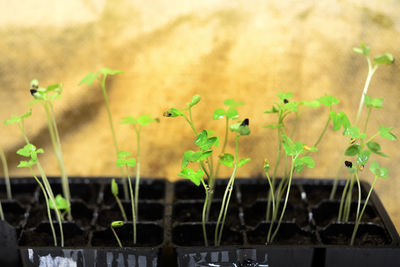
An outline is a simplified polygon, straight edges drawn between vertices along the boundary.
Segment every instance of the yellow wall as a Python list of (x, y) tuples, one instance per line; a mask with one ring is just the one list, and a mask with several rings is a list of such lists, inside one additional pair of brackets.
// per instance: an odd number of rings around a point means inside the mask
[[(118, 75), (108, 80), (108, 91), (118, 139), (121, 149), (136, 152), (134, 132), (127, 126), (118, 124), (122, 117), (147, 113), (160, 118), (160, 123), (152, 125), (143, 130), (143, 176), (176, 178), (183, 152), (188, 149), (194, 149), (192, 132), (183, 119), (163, 118), (162, 113), (171, 107), (184, 107), (194, 94), (200, 94), (203, 100), (192, 111), (197, 129), (212, 129), (222, 136), (224, 123), (212, 120), (212, 112), (228, 98), (245, 101), (246, 105), (239, 109), (242, 118), (249, 117), (252, 135), (242, 138), (240, 157), (252, 157), (252, 162), (240, 170), (238, 177), (262, 176), (262, 161), (267, 157), (273, 161), (276, 149), (276, 133), (260, 126), (274, 122), (275, 116), (262, 113), (278, 100), (275, 95), (281, 90), (293, 92), (295, 100), (313, 100), (327, 93), (338, 97), (342, 102), (334, 109), (345, 111), (354, 120), (367, 70), (366, 60), (351, 50), (362, 41), (371, 46), (373, 55), (389, 52), (399, 59), (400, 1), (358, 1), (354, 0), (332, 1), (186, 1), (182, 0), (164, 1), (93, 0), (49, 1), (22, 0), (0, 5), (0, 67), (1, 97), (0, 114), (1, 121), (27, 111), (26, 103), (32, 100), (28, 90), (30, 80), (37, 77), (43, 86), (58, 82), (64, 85), (62, 99), (57, 101), (55, 107), (68, 175), (119, 175), (119, 170), (114, 165), (114, 151), (102, 94), (97, 84), (90, 86), (77, 86), (78, 82), (89, 72), (105, 67), (123, 70), (124, 74)], [(383, 97), (385, 109), (372, 113), (368, 134), (373, 134), (379, 125), (395, 126), (394, 132), (399, 135), (398, 109), (400, 96), (399, 63), (393, 65), (380, 67), (372, 81), (369, 94), (373, 97)], [(379, 162), (390, 169), (390, 180), (378, 181), (377, 190), (399, 230), (400, 226), (400, 192), (399, 143), (382, 140), (383, 151), (390, 155), (390, 159), (378, 158)], [(348, 140), (330, 129), (315, 156), (316, 169), (303, 171), (302, 177), (334, 177), (342, 154)], [(38, 106), (33, 108), (33, 115), (26, 123), (27, 134), (33, 143), (47, 151), (41, 158), (45, 170), (50, 174), (58, 175), (57, 166), (48, 135), (43, 111)], [(328, 116), (326, 107), (313, 110), (304, 109), (293, 138), (308, 144), (314, 143)], [(15, 155), (15, 150), (24, 144), (16, 126), (1, 127), (1, 145), (6, 152), (12, 175), (26, 175), (27, 171), (15, 168), (20, 158)], [(362, 174), (364, 180), (371, 181), (371, 176), (366, 169)], [(222, 176), (228, 176), (230, 169), (222, 168)], [(294, 119), (288, 119), (288, 125), (292, 125)], [(234, 148), (231, 138), (229, 150)]]

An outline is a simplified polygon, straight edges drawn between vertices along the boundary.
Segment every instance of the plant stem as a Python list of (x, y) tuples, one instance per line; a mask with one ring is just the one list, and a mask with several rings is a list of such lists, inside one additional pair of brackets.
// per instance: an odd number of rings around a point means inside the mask
[(359, 225), (361, 221), (363, 215), (373, 189), (377, 180), (377, 177), (375, 176), (368, 194), (363, 206), (363, 207), (360, 214), (359, 215), (356, 219), (356, 221), (354, 229), (352, 235), (350, 245), (353, 245)]
[(324, 127), (322, 132), (321, 133), (319, 137), (314, 145), (314, 147), (317, 147), (320, 142), (325, 134), (329, 125), (330, 120), (331, 120), (330, 116), (329, 116), (327, 121)]
[(372, 108), (370, 108), (369, 107), (367, 116), (364, 127), (363, 132), (366, 133), (367, 127), (369, 120), (372, 110)]
[[(294, 161), (296, 160), (297, 156), (295, 157), (292, 156), (292, 164), (290, 172), (288, 185), (287, 189), (286, 194), (284, 205), (276, 228), (271, 238), (270, 242), (272, 243), (280, 227), (286, 208), (290, 191), (291, 187), (291, 183), (293, 175), (294, 169)], [(271, 227), (273, 224), (270, 225), (270, 226)], [(268, 238), (267, 241), (268, 242), (269, 242)]]
[(203, 206), (202, 217), (202, 226), (204, 242), (205, 246), (208, 247), (208, 241), (206, 229), (206, 220), (207, 222), (206, 213), (207, 209), (209, 200), (209, 188), (205, 183), (203, 179), (201, 179), (201, 181), (204, 187), (206, 196), (205, 197), (205, 201)]
[(12, 193), (11, 188), (9, 175), (8, 170), (7, 160), (6, 159), (5, 154), (1, 146), (0, 147), (0, 155), (3, 167), (4, 176), (5, 180), (6, 189), (7, 195), (7, 197), (10, 201), (12, 198)]
[[(113, 142), (116, 153), (116, 156), (119, 152), (119, 149), (113, 124), (113, 121), (109, 104), (109, 102), (106, 90), (105, 84), (106, 76), (103, 76), (103, 78), (104, 79), (100, 80), (100, 83), (104, 98), (109, 122), (112, 135)], [(122, 180), (123, 178), (123, 184), (124, 198), (126, 201), (129, 200), (129, 196), (128, 189), (126, 181), (126, 175), (124, 172), (123, 167), (120, 167), (121, 175)]]
[(355, 175), (352, 175), (350, 182), (350, 186), (348, 191), (347, 193), (344, 209), (344, 211), (343, 219), (346, 223), (349, 219), (350, 214), (351, 210), (351, 206), (352, 198), (353, 189), (355, 181)]
[[(62, 190), (65, 198), (69, 206), (71, 207), (70, 202), (70, 193), (68, 181), (68, 176), (67, 178), (64, 162), (61, 148), (61, 144), (56, 123), (54, 113), (53, 107), (51, 102), (42, 103), (46, 113), (50, 135), (53, 147), (57, 160), (61, 173)], [(71, 209), (69, 209), (68, 212), (67, 218), (70, 222), (72, 220)]]
[(138, 212), (139, 191), (140, 177), (140, 161), (141, 157), (140, 142), (140, 134), (141, 128), (140, 126), (138, 130), (135, 126), (135, 128), (137, 136), (137, 160), (136, 169), (135, 188), (135, 207), (136, 215), (137, 219), (139, 217)]
[(347, 192), (350, 181), (350, 179), (347, 179), (345, 186), (342, 193), (339, 209), (338, 218), (338, 222), (341, 222), (343, 215), (343, 207), (345, 196), (346, 196), (346, 192)]
[(126, 172), (128, 176), (128, 180), (130, 196), (132, 209), (132, 213), (133, 221), (132, 219), (133, 229), (133, 243), (136, 244), (136, 217), (135, 206), (134, 199), (133, 190), (131, 182), (131, 177), (130, 177), (128, 168), (126, 165)]
[[(274, 190), (272, 185), (271, 180), (267, 172), (266, 171), (266, 175), (270, 186), (270, 191), (268, 192), (270, 192), (269, 196), (271, 196), (272, 200), (272, 214), (275, 214), (276, 213), (275, 206), (275, 198), (274, 193), (273, 189)], [(270, 220), (268, 219), (270, 218), (266, 217), (266, 221)], [(271, 223), (273, 223), (272, 221)], [(267, 214), (268, 216), (268, 213)]]
[(1, 221), (5, 221), (4, 215), (1, 202), (0, 200), (0, 219)]
[(53, 237), (54, 242), (54, 246), (57, 246), (57, 239), (54, 228), (53, 221), (49, 204), (49, 200), (45, 189), (43, 186), (43, 185), (34, 173), (32, 168), (30, 166), (30, 170), (32, 175), (39, 185), (41, 189), (45, 199), (46, 203), (47, 213), (51, 229)]
[(356, 221), (359, 215), (360, 208), (361, 202), (361, 190), (360, 181), (358, 175), (358, 173), (355, 174), (355, 175), (357, 183), (358, 189), (358, 202), (357, 206), (356, 217)]
[(120, 248), (122, 248), (122, 244), (116, 232), (112, 226), (110, 226), (111, 229), (117, 241)]
[(126, 223), (128, 221), (127, 218), (124, 208), (122, 205), (120, 200), (118, 196), (116, 195), (114, 195), (115, 198), (121, 212), (123, 218)]

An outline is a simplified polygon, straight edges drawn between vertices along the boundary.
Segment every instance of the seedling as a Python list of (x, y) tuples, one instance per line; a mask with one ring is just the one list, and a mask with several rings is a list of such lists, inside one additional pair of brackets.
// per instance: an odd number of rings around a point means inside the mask
[(127, 218), (125, 211), (118, 196), (119, 191), (118, 186), (118, 185), (115, 180), (116, 179), (112, 179), (111, 186), (111, 191), (112, 193), (115, 198), (120, 210), (123, 218), (125, 222), (128, 221)]
[(8, 170), (7, 160), (6, 159), (5, 154), (1, 146), (0, 147), (0, 157), (2, 162), (4, 175), (6, 188), (7, 196), (7, 197), (10, 201), (12, 198), (12, 194), (10, 180)]
[(133, 127), (136, 133), (137, 146), (136, 163), (136, 168), (135, 189), (135, 203), (136, 217), (138, 217), (138, 207), (139, 193), (140, 171), (141, 155), (140, 142), (141, 136), (140, 136), (142, 128), (143, 127), (152, 123), (156, 121), (156, 119), (151, 117), (151, 116), (146, 114), (139, 117), (137, 119), (131, 116), (123, 118), (121, 124), (128, 124), (133, 125)]
[[(205, 192), (205, 200), (202, 213), (202, 222), (203, 234), (205, 246), (208, 246), (208, 240), (206, 230), (206, 223), (208, 219), (212, 195), (214, 191), (215, 178), (219, 168), (219, 164), (224, 164), (235, 168), (226, 188), (214, 238), (215, 245), (218, 246), (222, 237), (222, 233), (228, 207), (234, 179), (236, 175), (236, 169), (248, 161), (249, 159), (238, 161), (237, 156), (236, 158), (230, 154), (225, 153), (221, 153), (221, 159), (215, 169), (212, 156), (213, 152), (213, 148), (219, 146), (219, 138), (214, 136), (212, 131), (204, 130), (198, 133), (194, 125), (191, 111), (192, 107), (199, 103), (201, 99), (199, 95), (195, 95), (190, 103), (187, 103), (187, 107), (181, 110), (172, 108), (163, 114), (167, 117), (178, 117), (182, 116), (188, 123), (195, 135), (195, 145), (201, 150), (197, 151), (189, 150), (185, 152), (182, 160), (181, 171), (178, 175), (184, 178), (190, 179), (196, 186), (203, 185)], [(224, 105), (228, 106), (227, 110), (222, 109), (218, 109), (214, 112), (213, 119), (226, 118), (226, 131), (222, 151), (225, 152), (226, 145), (228, 136), (227, 132), (229, 128), (229, 119), (235, 119), (239, 116), (235, 107), (244, 104), (233, 100), (226, 100)], [(248, 130), (248, 119), (241, 123), (235, 124), (231, 126), (231, 130), (241, 135), (247, 135), (244, 133)], [(188, 167), (189, 163), (194, 163), (198, 165), (198, 171)], [(183, 112), (188, 111), (188, 116)], [(205, 175), (208, 180), (203, 180)], [(238, 143), (238, 135), (236, 141)], [(247, 130), (243, 130), (245, 127)]]
[(114, 229), (114, 228), (118, 228), (123, 226), (124, 224), (124, 222), (122, 221), (114, 221), (110, 224), (110, 228), (114, 235), (117, 241), (120, 248), (122, 248), (122, 244), (115, 230)]
[(132, 154), (124, 151), (120, 151), (117, 155), (116, 165), (119, 167), (125, 167), (126, 172), (128, 177), (128, 182), (130, 195), (132, 211), (132, 215), (133, 219), (132, 218), (133, 230), (133, 243), (136, 244), (136, 223), (135, 200), (132, 187), (130, 174), (129, 169), (129, 167), (133, 167), (132, 168), (136, 166), (136, 159), (132, 157), (133, 158), (127, 158)]
[[(47, 117), (49, 133), (51, 138), (52, 145), (54, 150), (61, 173), (62, 189), (69, 206), (70, 204), (70, 190), (63, 157), (60, 139), (56, 122), (54, 110), (53, 105), (54, 100), (60, 99), (62, 90), (62, 84), (60, 83), (51, 85), (46, 88), (39, 88), (39, 83), (36, 79), (31, 81), (30, 87), (30, 91), (35, 100), (28, 105), (32, 105), (38, 103), (44, 108)], [(70, 209), (67, 216), (68, 220), (72, 220)]]
[[(38, 183), (42, 190), (46, 200), (47, 208), (49, 217), (50, 225), (52, 225), (51, 215), (49, 205), (48, 198), (52, 202), (53, 206), (56, 206), (54, 195), (49, 182), (42, 168), (37, 155), (44, 152), (43, 149), (36, 149), (36, 147), (30, 143), (28, 138), (25, 132), (24, 123), (25, 118), (31, 116), (32, 112), (30, 109), (30, 111), (20, 116), (13, 116), (12, 118), (5, 121), (3, 125), (12, 124), (16, 123), (24, 138), (26, 145), (21, 149), (17, 151), (17, 155), (18, 154), (31, 159), (28, 161), (21, 161), (18, 167), (27, 167), (30, 169), (33, 176)], [(61, 215), (57, 209), (55, 211), (57, 219), (59, 225), (61, 240), (61, 247), (65, 246), (64, 245), (64, 240)], [(39, 180), (34, 173), (32, 167), (36, 166), (42, 178), (43, 185)], [(55, 246), (57, 245), (53, 226), (52, 228)]]
[(61, 213), (61, 217), (63, 221), (65, 215), (70, 209), (69, 203), (67, 202), (65, 198), (61, 197), (63, 196), (59, 194), (55, 197), (55, 204), (56, 204), (55, 208), (52, 202), (49, 203), (50, 208), (54, 210), (58, 209)]
[[(109, 104), (106, 88), (106, 80), (107, 76), (111, 75), (122, 74), (123, 72), (119, 70), (116, 70), (108, 68), (103, 68), (95, 73), (92, 72), (88, 74), (82, 79), (78, 85), (81, 85), (85, 83), (90, 86), (95, 80), (99, 81), (103, 94), (105, 102), (110, 127), (111, 131), (116, 155), (120, 152), (113, 124), (113, 121)], [(125, 200), (129, 199), (128, 187), (125, 179), (123, 179), (123, 187)], [(126, 177), (123, 167), (120, 168), (122, 178)]]

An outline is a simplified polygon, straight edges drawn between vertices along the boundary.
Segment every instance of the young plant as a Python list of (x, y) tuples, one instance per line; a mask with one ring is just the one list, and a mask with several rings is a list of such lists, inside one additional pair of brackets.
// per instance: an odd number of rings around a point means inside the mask
[[(88, 74), (80, 81), (78, 85), (81, 85), (85, 83), (90, 86), (96, 80), (98, 80), (100, 84), (102, 90), (108, 116), (109, 123), (112, 135), (113, 143), (115, 150), (116, 156), (120, 152), (113, 124), (113, 121), (109, 104), (106, 88), (106, 80), (107, 76), (111, 75), (122, 74), (123, 72), (119, 70), (116, 70), (108, 68), (103, 68), (95, 73), (92, 72)], [(129, 199), (128, 187), (127, 184), (126, 179), (123, 179), (123, 184), (124, 196), (125, 200)], [(120, 167), (121, 175), (121, 179), (126, 177), (125, 171), (124, 173), (124, 168)]]
[(135, 203), (136, 217), (138, 217), (138, 208), (139, 192), (140, 174), (141, 152), (140, 146), (141, 134), (142, 127), (143, 127), (152, 123), (156, 121), (156, 119), (151, 117), (152, 116), (145, 114), (147, 115), (142, 115), (136, 119), (136, 118), (130, 116), (128, 117), (123, 118), (121, 124), (128, 124), (132, 125), (136, 133), (137, 146), (136, 163), (136, 168), (135, 189)]
[(9, 177), (7, 161), (5, 155), (5, 154), (1, 146), (0, 147), (0, 157), (2, 162), (4, 175), (6, 188), (7, 196), (7, 197), (10, 201), (12, 199), (12, 195), (10, 179)]
[(130, 174), (129, 169), (129, 167), (133, 167), (132, 168), (136, 166), (136, 159), (132, 157), (133, 158), (127, 158), (132, 154), (124, 151), (120, 151), (117, 155), (116, 165), (119, 167), (125, 167), (126, 172), (128, 177), (128, 182), (130, 195), (132, 211), (132, 215), (133, 219), (132, 218), (133, 230), (133, 243), (136, 244), (136, 219), (135, 204), (135, 200), (132, 187)]
[[(24, 123), (25, 118), (31, 116), (32, 112), (30, 109), (30, 111), (20, 116), (13, 116), (12, 118), (5, 121), (4, 125), (12, 124), (16, 123), (24, 138), (26, 145), (21, 149), (17, 151), (17, 155), (18, 154), (31, 159), (28, 161), (21, 161), (18, 167), (28, 167), (31, 171), (32, 175), (39, 184), (44, 194), (46, 200), (48, 212), (50, 223), (52, 225), (51, 215), (48, 202), (48, 198), (52, 202), (53, 206), (56, 206), (54, 195), (49, 182), (42, 168), (37, 155), (39, 153), (44, 153), (43, 149), (36, 149), (36, 147), (30, 143), (28, 138), (25, 132)], [(59, 225), (61, 241), (61, 247), (65, 246), (64, 245), (64, 240), (61, 215), (57, 209), (55, 211), (57, 219)], [(43, 185), (39, 180), (34, 173), (32, 167), (36, 166), (42, 178)], [(55, 237), (54, 228), (52, 228), (54, 238)], [(57, 244), (56, 239), (54, 239), (55, 243), (55, 247)]]
[(110, 228), (117, 241), (120, 248), (122, 248), (122, 244), (115, 230), (114, 229), (114, 228), (118, 228), (123, 226), (124, 224), (124, 222), (122, 221), (114, 221), (110, 224)]
[(125, 222), (128, 221), (127, 218), (125, 211), (118, 196), (119, 192), (118, 185), (115, 180), (116, 179), (112, 179), (111, 186), (111, 191), (116, 200), (117, 203), (121, 212), (123, 218)]
[(55, 202), (56, 206), (54, 206), (52, 202), (49, 203), (49, 207), (54, 210), (56, 210), (57, 209), (60, 213), (63, 221), (66, 214), (70, 209), (69, 203), (67, 202), (65, 198), (61, 197), (63, 196), (59, 194), (55, 197)]
[[(46, 88), (39, 88), (39, 83), (36, 79), (31, 81), (30, 87), (30, 91), (35, 100), (28, 105), (32, 105), (36, 103), (40, 104), (44, 109), (46, 114), (48, 125), (49, 132), (52, 144), (57, 160), (61, 173), (62, 190), (68, 204), (70, 206), (70, 190), (63, 157), (60, 139), (56, 122), (54, 110), (53, 105), (54, 100), (59, 99), (62, 91), (62, 84), (60, 83), (51, 85)], [(68, 220), (72, 220), (70, 209), (67, 216)]]
[[(267, 176), (270, 187), (271, 196), (273, 201), (274, 200), (269, 230), (267, 236), (267, 244), (272, 243), (275, 237), (279, 230), (286, 209), (291, 187), (294, 171), (298, 173), (302, 171), (304, 167), (310, 168), (314, 168), (315, 164), (313, 160), (310, 156), (307, 156), (309, 152), (314, 152), (318, 149), (314, 147), (310, 147), (300, 142), (294, 142), (287, 136), (283, 134), (281, 137), (284, 150), (285, 153), (290, 159), (291, 164), (288, 177), (283, 187), (279, 187), (278, 190), (282, 190), (277, 193), (273, 192), (274, 188), (268, 173), (270, 166), (268, 161), (264, 162), (264, 170)], [(282, 210), (277, 223), (276, 222), (278, 217), (279, 205), (281, 198), (285, 192), (285, 198)]]
[[(371, 80), (374, 74), (380, 65), (391, 65), (394, 61), (393, 55), (389, 53), (385, 53), (374, 57), (372, 61), (369, 56), (371, 48), (363, 43), (361, 43), (361, 48), (353, 48), (353, 51), (365, 57), (367, 61), (368, 67), (368, 72), (367, 76), (361, 96), (359, 106), (357, 113), (355, 122), (354, 126), (358, 126), (360, 120), (363, 107), (365, 101), (369, 101), (366, 99)], [(333, 199), (337, 189), (339, 175), (337, 175), (330, 197), (330, 199)], [(368, 122), (371, 110), (369, 110), (365, 124), (363, 129), (366, 129)], [(342, 165), (341, 164), (337, 174), (339, 174)]]

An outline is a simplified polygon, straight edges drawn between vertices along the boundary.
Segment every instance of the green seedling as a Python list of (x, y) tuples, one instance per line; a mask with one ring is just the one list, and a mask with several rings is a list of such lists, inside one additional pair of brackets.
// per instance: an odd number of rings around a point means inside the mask
[(120, 248), (122, 248), (122, 244), (115, 230), (114, 229), (114, 228), (118, 228), (123, 226), (124, 224), (124, 222), (122, 221), (114, 221), (110, 224), (110, 228), (114, 235), (117, 241)]
[(61, 197), (63, 196), (59, 194), (55, 197), (55, 204), (56, 204), (55, 208), (52, 202), (49, 203), (49, 207), (54, 210), (58, 209), (61, 213), (61, 217), (63, 221), (65, 216), (65, 215), (70, 209), (69, 203), (67, 202), (65, 198)]
[(1, 146), (0, 147), (0, 157), (2, 162), (4, 175), (6, 188), (7, 196), (7, 197), (10, 201), (12, 198), (11, 184), (10, 181), (8, 170), (8, 166), (4, 151), (3, 150)]
[[(195, 135), (194, 143), (200, 149), (196, 151), (189, 150), (184, 153), (181, 166), (181, 171), (178, 176), (189, 179), (197, 186), (203, 185), (205, 192), (205, 200), (202, 213), (202, 220), (203, 234), (205, 246), (208, 246), (208, 240), (206, 230), (206, 223), (208, 219), (216, 175), (222, 161), (218, 162), (216, 167), (214, 167), (213, 153), (213, 149), (219, 146), (219, 137), (213, 136), (213, 131), (205, 130), (198, 132), (195, 127), (192, 117), (191, 109), (200, 102), (201, 98), (199, 95), (195, 95), (190, 103), (186, 104), (186, 108), (180, 110), (175, 108), (170, 109), (163, 114), (167, 117), (183, 117), (188, 123)], [(225, 117), (226, 125), (225, 137), (221, 155), (226, 155), (225, 150), (228, 137), (229, 120), (238, 118), (238, 113), (235, 107), (244, 104), (233, 100), (227, 100), (223, 103), (227, 106), (227, 109), (217, 109), (213, 115), (213, 119), (217, 120)], [(233, 187), (233, 180), (234, 180), (238, 163), (237, 163), (234, 173), (231, 178), (226, 190), (225, 200), (221, 208), (221, 215), (218, 224), (218, 228), (214, 240), (215, 245), (218, 245), (219, 235), (222, 234), (223, 224), (228, 206), (229, 201), (227, 201), (229, 188)], [(192, 163), (197, 165), (198, 171), (187, 166)], [(236, 163), (232, 155), (232, 166)], [(234, 129), (239, 132), (239, 127)], [(240, 165), (245, 164), (241, 160)], [(188, 115), (184, 114), (187, 110)], [(206, 181), (203, 176), (207, 177)]]
[[(369, 100), (367, 95), (371, 80), (378, 67), (382, 65), (388, 65), (393, 64), (394, 60), (393, 56), (389, 53), (385, 53), (374, 57), (372, 61), (369, 56), (371, 48), (363, 43), (361, 43), (361, 48), (353, 48), (353, 51), (364, 56), (366, 58), (368, 66), (368, 72), (361, 97), (354, 125), (358, 126), (360, 120), (363, 107), (364, 103)], [(338, 183), (338, 179), (343, 160), (339, 162), (341, 162), (335, 182), (331, 192), (330, 199), (332, 200), (336, 192)], [(364, 131), (365, 133), (367, 126), (370, 117), (371, 109), (369, 109), (366, 121), (365, 120)], [(380, 100), (376, 100), (377, 102), (382, 101)]]
[(131, 116), (123, 118), (121, 124), (127, 124), (132, 125), (136, 133), (137, 146), (136, 163), (136, 168), (135, 189), (135, 203), (136, 217), (138, 217), (138, 208), (139, 192), (140, 174), (141, 152), (140, 146), (141, 134), (142, 127), (143, 127), (157, 121), (156, 119), (151, 117), (151, 116), (146, 114), (139, 117), (137, 119)]
[[(272, 214), (270, 222), (270, 225), (267, 237), (267, 244), (272, 243), (275, 237), (279, 230), (286, 209), (291, 187), (294, 171), (300, 173), (305, 167), (310, 168), (314, 168), (315, 164), (313, 160), (308, 154), (308, 153), (317, 151), (317, 148), (313, 147), (309, 147), (301, 142), (293, 142), (287, 135), (282, 135), (281, 137), (284, 150), (285, 153), (290, 159), (291, 164), (288, 178), (282, 178), (284, 186), (282, 187), (278, 187), (279, 192), (277, 193), (273, 192), (274, 188), (269, 175), (268, 172), (270, 168), (270, 165), (268, 161), (264, 161), (264, 171), (266, 174), (270, 187), (271, 197), (273, 202), (272, 207)], [(285, 198), (282, 210), (277, 223), (275, 227), (275, 223), (278, 218), (278, 211), (280, 200), (283, 194), (285, 194)]]
[[(63, 193), (68, 203), (70, 203), (70, 192), (69, 185), (64, 162), (59, 134), (56, 122), (53, 104), (54, 100), (60, 99), (62, 90), (62, 84), (60, 83), (51, 85), (46, 88), (40, 88), (38, 80), (31, 80), (30, 91), (35, 100), (28, 105), (32, 105), (38, 103), (44, 108), (47, 119), (49, 132), (52, 144), (57, 160), (61, 173), (61, 177)], [(67, 216), (68, 220), (72, 220), (70, 209)]]
[[(57, 243), (52, 225), (51, 215), (49, 205), (49, 198), (53, 205), (56, 206), (55, 201), (54, 195), (49, 182), (42, 168), (37, 155), (44, 152), (43, 149), (36, 149), (36, 147), (30, 143), (28, 138), (25, 132), (24, 124), (24, 120), (29, 117), (32, 113), (31, 109), (30, 111), (20, 116), (13, 116), (12, 118), (5, 121), (4, 125), (12, 124), (16, 124), (20, 130), (24, 138), (26, 145), (16, 153), (25, 157), (30, 158), (29, 161), (21, 161), (18, 167), (28, 167), (30, 170), (33, 176), (38, 183), (42, 190), (46, 201), (50, 224), (52, 228), (55, 246), (57, 246)], [(65, 246), (64, 245), (64, 240), (61, 215), (57, 209), (55, 211), (57, 219), (59, 226), (61, 241), (61, 247)], [(32, 168), (34, 166), (36, 166), (42, 178), (43, 185), (36, 176)]]
[[(88, 74), (82, 79), (78, 85), (86, 84), (90, 86), (92, 85), (94, 81), (98, 80), (100, 84), (102, 90), (106, 108), (108, 116), (109, 123), (112, 135), (113, 143), (115, 150), (116, 156), (120, 152), (117, 140), (113, 123), (113, 120), (109, 104), (109, 100), (107, 95), (106, 86), (106, 80), (107, 76), (112, 75), (122, 74), (123, 72), (119, 70), (116, 70), (108, 68), (103, 68), (95, 73), (92, 72)], [(125, 200), (129, 200), (128, 186), (127, 185), (126, 179), (123, 179), (123, 184), (124, 196)], [(122, 178), (126, 177), (123, 167), (120, 168)]]
[(133, 243), (136, 244), (136, 222), (135, 201), (131, 180), (129, 169), (129, 167), (133, 167), (132, 168), (136, 166), (136, 159), (132, 157), (133, 158), (127, 158), (132, 154), (124, 151), (120, 151), (117, 155), (116, 165), (119, 167), (125, 167), (126, 172), (128, 177), (128, 182), (130, 195), (132, 211), (132, 215), (133, 219), (132, 218), (133, 230)]
[(125, 211), (118, 196), (119, 192), (118, 185), (115, 180), (116, 179), (112, 179), (111, 186), (111, 191), (116, 200), (117, 203), (121, 212), (123, 218), (125, 222), (128, 221), (127, 218)]

